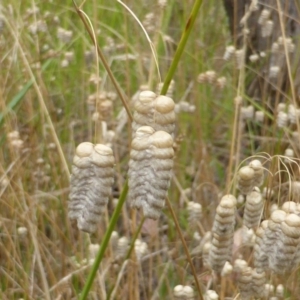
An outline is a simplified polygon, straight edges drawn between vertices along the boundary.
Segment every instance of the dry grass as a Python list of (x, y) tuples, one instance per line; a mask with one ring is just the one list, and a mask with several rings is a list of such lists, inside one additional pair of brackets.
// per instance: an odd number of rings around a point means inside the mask
[[(73, 7), (56, 1), (43, 2), (11, 0), (10, 4), (0, 5), (0, 51), (1, 55), (0, 88), (0, 299), (77, 299), (83, 288), (95, 255), (127, 178), (131, 138), (131, 128), (122, 104), (102, 65), (98, 66), (94, 47)], [(178, 220), (195, 268), (202, 291), (215, 290), (221, 299), (243, 299), (239, 294), (248, 278), (249, 268), (244, 273), (245, 282), (237, 283), (240, 272), (235, 268), (220, 274), (213, 272), (208, 261), (208, 250), (217, 207), (222, 196), (231, 193), (237, 198), (233, 238), (232, 265), (243, 259), (253, 268), (255, 227), (246, 243), (242, 229), (245, 196), (237, 190), (238, 170), (255, 158), (261, 161), (265, 170), (265, 179), (261, 187), (264, 203), (260, 221), (269, 219), (273, 210), (289, 200), (300, 203), (299, 174), (299, 104), (297, 92), (293, 87), (295, 74), (289, 52), (289, 44), (283, 31), (282, 47), (289, 79), (289, 93), (276, 89), (272, 108), (266, 93), (257, 99), (246, 94), (250, 79), (266, 76), (257, 65), (253, 65), (245, 56), (239, 64), (233, 59), (224, 60), (223, 55), (231, 40), (225, 12), (219, 1), (205, 1), (175, 75), (172, 96), (176, 104), (177, 118), (174, 140), (175, 161), (172, 181), (168, 197)], [(168, 207), (163, 212), (157, 221), (146, 219), (139, 234), (133, 255), (128, 259), (124, 258), (142, 218), (142, 212), (133, 211), (126, 202), (88, 299), (175, 299), (174, 287), (178, 285), (190, 286), (197, 291), (189, 264)], [(91, 20), (99, 44), (131, 110), (139, 92), (146, 86), (153, 91), (159, 82), (155, 62), (148, 42), (139, 26), (119, 3), (87, 0), (82, 7)], [(77, 230), (76, 224), (67, 218), (69, 194), (69, 172), (76, 146), (84, 141), (110, 143), (113, 149), (116, 163), (113, 193), (96, 233), (89, 236)], [(169, 1), (164, 9), (155, 1), (142, 1), (138, 6), (134, 0), (128, 0), (127, 4), (142, 22), (156, 49), (161, 76), (165, 78), (179, 40), (194, 1)], [(299, 299), (299, 265), (284, 277), (267, 270), (262, 299)], [(282, 296), (266, 292), (279, 286), (285, 288)], [(279, 17), (280, 29), (284, 29), (286, 19)], [(278, 0), (276, 10), (282, 9)]]

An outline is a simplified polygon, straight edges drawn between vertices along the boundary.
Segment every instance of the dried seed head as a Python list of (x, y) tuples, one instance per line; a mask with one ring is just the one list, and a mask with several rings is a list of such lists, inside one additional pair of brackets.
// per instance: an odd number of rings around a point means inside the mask
[(292, 104), (289, 104), (288, 107), (288, 114), (289, 122), (292, 124), (297, 124), (297, 120), (299, 120), (300, 118), (300, 109), (296, 107)]
[(127, 237), (125, 236), (120, 238), (119, 238), (117, 246), (117, 255), (120, 259), (121, 258), (125, 257), (126, 254), (129, 246), (129, 241)]
[(196, 202), (190, 201), (189, 200), (187, 208), (188, 212), (188, 219), (190, 226), (196, 225), (197, 223), (198, 222), (199, 222), (202, 215), (202, 208), (201, 204)]
[(144, 216), (155, 219), (159, 217), (161, 209), (163, 208), (172, 173), (174, 151), (172, 147), (173, 141), (171, 135), (163, 131), (157, 131), (155, 132), (153, 128), (148, 126), (144, 126), (137, 129), (136, 137), (132, 140), (128, 175), (129, 177), (129, 196), (132, 200), (132, 207), (139, 208), (143, 208)]
[(110, 242), (111, 246), (113, 251), (115, 252), (117, 251), (118, 245), (119, 235), (117, 231), (113, 231), (111, 235)]
[(165, 131), (171, 134), (174, 132), (175, 126), (175, 104), (173, 100), (169, 97), (160, 95), (161, 96), (156, 96), (155, 92), (147, 91), (142, 91), (139, 95), (139, 99), (135, 103), (135, 110), (133, 120), (132, 127), (134, 134), (140, 126), (149, 126), (153, 127), (156, 131), (161, 130)]
[(205, 74), (206, 74), (207, 81), (209, 84), (213, 84), (216, 80), (217, 76), (216, 78), (216, 72), (212, 70), (207, 70)]
[(263, 296), (266, 298), (269, 298), (274, 292), (274, 286), (271, 284), (267, 284), (269, 283), (265, 284), (264, 288), (264, 292)]
[(238, 170), (237, 184), (237, 188), (241, 191), (240, 192), (245, 195), (249, 194), (253, 190), (255, 178), (255, 173), (254, 169), (248, 166), (245, 166)]
[(262, 111), (255, 111), (255, 121), (260, 122), (258, 123), (262, 123), (264, 120), (264, 112)]
[(258, 20), (258, 24), (262, 25), (266, 23), (266, 22), (269, 18), (271, 14), (271, 11), (267, 9), (263, 9), (261, 12), (260, 16)]
[(253, 54), (249, 56), (249, 60), (252, 62), (257, 62), (259, 59), (260, 58), (258, 54)]
[(234, 261), (233, 271), (238, 273), (242, 272), (242, 270), (246, 268), (248, 265), (246, 261), (242, 259), (239, 258)]
[(184, 286), (183, 289), (183, 293), (184, 299), (189, 300), (193, 300), (194, 298), (194, 291), (192, 287), (190, 286)]
[(223, 90), (226, 85), (227, 81), (226, 77), (222, 76), (224, 77), (221, 77), (217, 78), (216, 83), (216, 87), (220, 89), (221, 90)]
[(279, 297), (283, 297), (284, 295), (284, 286), (282, 284), (278, 284), (280, 285), (277, 285), (276, 290), (276, 296)]
[(60, 41), (64, 43), (67, 43), (71, 41), (73, 34), (73, 32), (68, 30), (66, 30), (62, 28), (58, 28), (57, 32), (57, 36)]
[(219, 298), (218, 294), (213, 290), (207, 290), (204, 296), (204, 299), (207, 300), (218, 300)]
[(281, 128), (287, 127), (288, 121), (288, 114), (283, 111), (279, 111), (278, 116), (277, 114), (276, 122), (278, 127)]
[(69, 219), (77, 219), (77, 225), (80, 230), (92, 233), (96, 231), (98, 221), (100, 216), (104, 210), (108, 201), (108, 198), (111, 192), (111, 187), (113, 183), (113, 171), (114, 159), (112, 149), (102, 144), (93, 145), (92, 143), (86, 142), (81, 144), (76, 148), (76, 152), (73, 160), (72, 173), (70, 181)]
[(254, 177), (253, 182), (255, 186), (259, 187), (263, 184), (264, 178), (264, 170), (262, 165), (260, 161), (258, 160), (254, 160), (249, 163), (249, 167), (253, 169), (254, 171)]
[(211, 242), (207, 242), (205, 243), (204, 243), (202, 251), (202, 258), (204, 267), (209, 267), (209, 253), (212, 246)]
[(20, 139), (20, 135), (18, 131), (11, 131), (13, 132), (9, 132), (7, 135), (7, 137), (11, 142), (11, 140), (15, 140)]
[(185, 101), (181, 101), (175, 105), (175, 109), (174, 109), (176, 114), (180, 113), (181, 112), (191, 113), (195, 112), (196, 108), (195, 105), (189, 103)]
[(240, 291), (241, 299), (250, 299), (252, 296), (253, 295), (251, 287), (252, 285), (252, 268), (250, 267), (245, 267), (241, 272), (239, 276), (238, 277), (238, 286)]
[(18, 235), (22, 238), (25, 238), (26, 237), (28, 233), (28, 229), (25, 227), (18, 227), (17, 231)]
[(271, 78), (275, 78), (275, 80), (278, 76), (280, 71), (280, 67), (278, 66), (271, 66), (269, 70), (269, 77)]
[(253, 106), (251, 105), (247, 106), (245, 106), (241, 107), (241, 116), (242, 120), (252, 120), (254, 116), (254, 112), (255, 110)]
[(299, 258), (298, 253), (300, 245), (300, 218), (297, 214), (286, 212), (282, 210), (275, 210), (272, 214), (270, 220), (263, 222), (261, 227), (257, 231), (257, 236), (254, 254), (255, 261), (254, 261), (259, 273), (263, 270), (270, 269), (277, 274), (281, 274), (292, 271), (297, 265)]
[(255, 187), (252, 192), (249, 193), (246, 198), (245, 211), (244, 209), (243, 225), (249, 228), (254, 228), (258, 226), (260, 221), (264, 204), (263, 198), (261, 193), (259, 189)]
[(212, 269), (217, 272), (221, 272), (226, 262), (227, 261), (231, 261), (232, 253), (233, 234), (235, 221), (236, 198), (231, 195), (226, 195), (221, 199), (220, 203), (217, 208), (212, 230), (213, 234), (209, 256), (209, 263)]
[(287, 213), (293, 213), (297, 214), (298, 212), (298, 208), (297, 203), (296, 203), (293, 201), (287, 201), (285, 202), (284, 202), (282, 206), (282, 210), (286, 212)]
[(257, 229), (256, 233), (256, 237), (254, 249), (254, 264), (256, 268), (257, 272), (264, 272), (262, 271), (268, 268), (268, 255), (266, 251), (267, 251), (265, 243), (266, 240), (265, 231), (268, 226), (268, 220), (266, 220), (262, 222), (261, 226)]
[(227, 276), (231, 274), (233, 270), (233, 266), (227, 261), (224, 266), (221, 273), (221, 276)]
[(100, 247), (99, 244), (90, 244), (89, 247), (89, 251), (90, 259), (95, 259), (96, 256), (98, 252)]
[(220, 235), (225, 235), (228, 231), (230, 234), (233, 230), (235, 222), (235, 216), (236, 202), (237, 204), (236, 198), (232, 195), (225, 195), (221, 200), (216, 210), (216, 213), (212, 231)]
[(176, 287), (175, 285), (173, 292), (174, 290), (174, 297), (179, 300), (180, 298), (181, 300), (183, 296), (184, 298), (184, 294), (183, 290), (184, 286), (182, 285), (177, 285)]
[(253, 269), (252, 272), (252, 286), (251, 284), (252, 295), (256, 297), (261, 297), (262, 293), (263, 294), (265, 286), (266, 278), (265, 272), (262, 272), (258, 273), (256, 269)]
[(255, 235), (253, 229), (250, 228), (250, 230), (247, 226), (243, 226), (242, 229), (242, 240), (243, 244), (245, 244), (249, 246), (250, 245), (254, 245), (255, 241)]
[(274, 22), (271, 20), (269, 20), (265, 22), (261, 28), (261, 34), (263, 38), (270, 37), (273, 31), (274, 26)]
[(227, 61), (231, 59), (233, 56), (235, 52), (235, 47), (232, 45), (229, 46), (228, 47), (227, 45), (226, 50), (224, 54), (223, 59)]
[(147, 243), (142, 241), (138, 239), (135, 242), (134, 247), (136, 255), (138, 261), (142, 259), (144, 255), (145, 256), (148, 252), (148, 247)]

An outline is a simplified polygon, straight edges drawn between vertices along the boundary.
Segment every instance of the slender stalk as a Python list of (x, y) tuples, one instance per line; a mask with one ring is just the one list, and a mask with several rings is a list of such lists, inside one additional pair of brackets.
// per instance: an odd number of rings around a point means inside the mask
[(124, 185), (123, 190), (121, 194), (117, 205), (115, 209), (107, 229), (104, 236), (98, 253), (96, 257), (92, 268), (79, 299), (81, 300), (85, 300), (87, 297), (95, 277), (98, 270), (100, 264), (104, 256), (104, 254), (109, 243), (111, 235), (117, 222), (127, 195), (128, 189), (128, 182), (126, 181)]
[(165, 95), (166, 94), (171, 81), (173, 79), (176, 69), (181, 57), (194, 24), (197, 17), (198, 12), (202, 4), (203, 0), (196, 0), (193, 7), (190, 15), (186, 24), (185, 29), (183, 32), (180, 40), (170, 67), (164, 81), (164, 84), (161, 91), (161, 95)]
[(101, 59), (102, 63), (106, 70), (115, 88), (117, 93), (120, 98), (129, 118), (129, 119), (131, 123), (133, 119), (128, 105), (125, 98), (122, 93), (120, 88), (103, 54), (99, 46), (98, 45), (96, 40), (90, 27), (87, 22), (85, 17), (86, 15), (77, 5), (75, 1), (73, 0), (73, 3), (75, 7), (76, 11), (83, 23), (96, 48), (97, 50), (98, 55)]

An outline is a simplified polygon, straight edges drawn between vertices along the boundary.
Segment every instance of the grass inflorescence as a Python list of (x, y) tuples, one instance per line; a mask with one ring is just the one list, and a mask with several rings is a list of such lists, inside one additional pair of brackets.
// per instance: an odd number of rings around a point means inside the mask
[[(1, 51), (0, 94), (0, 299), (281, 299), (298, 299), (300, 254), (300, 171), (299, 162), (300, 112), (298, 94), (298, 41), (294, 33), (300, 21), (297, 11), (288, 6), (291, 1), (251, 1), (237, 15), (238, 26), (234, 26), (225, 0), (225, 8), (217, 1), (141, 1), (138, 6), (134, 0), (105, 2), (90, 0), (71, 4), (12, 0), (9, 5), (0, 4), (0, 47)], [(253, 38), (256, 33), (260, 42)]]

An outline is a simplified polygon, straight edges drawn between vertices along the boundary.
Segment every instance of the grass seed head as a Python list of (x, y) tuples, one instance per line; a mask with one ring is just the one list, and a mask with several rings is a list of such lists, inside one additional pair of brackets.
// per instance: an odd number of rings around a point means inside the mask
[(249, 193), (246, 197), (246, 201), (243, 219), (243, 224), (248, 228), (254, 228), (258, 226), (260, 221), (264, 204), (263, 198), (261, 193), (259, 189), (255, 187), (252, 192)]
[(105, 209), (107, 204), (113, 182), (113, 171), (114, 159), (112, 149), (102, 144), (93, 145), (92, 143), (86, 142), (80, 144), (77, 148), (73, 161), (72, 172), (70, 183), (69, 219), (77, 219), (77, 224), (79, 229), (86, 232), (91, 233), (95, 232), (101, 215)]
[(246, 195), (252, 192), (254, 185), (255, 177), (255, 173), (254, 169), (248, 166), (243, 166), (245, 167), (240, 168), (238, 172), (237, 181), (237, 187), (240, 191), (242, 194)]
[(133, 117), (132, 130), (133, 128), (133, 136), (139, 127), (144, 126), (151, 126), (155, 131), (162, 130), (168, 132), (169, 134), (173, 134), (175, 127), (175, 117), (176, 119), (175, 110), (175, 104), (171, 97), (163, 96), (157, 96), (154, 92), (148, 91), (142, 91), (139, 95), (139, 97), (134, 106), (135, 110)]
[(155, 131), (152, 127), (144, 126), (137, 130), (136, 135), (131, 144), (132, 148), (130, 153), (129, 172), (128, 170), (129, 182), (129, 196), (132, 200), (132, 207), (139, 208), (143, 208), (144, 216), (155, 219), (159, 217), (161, 209), (164, 207), (165, 199), (172, 174), (174, 150), (173, 149), (173, 139), (169, 133), (162, 131)]

